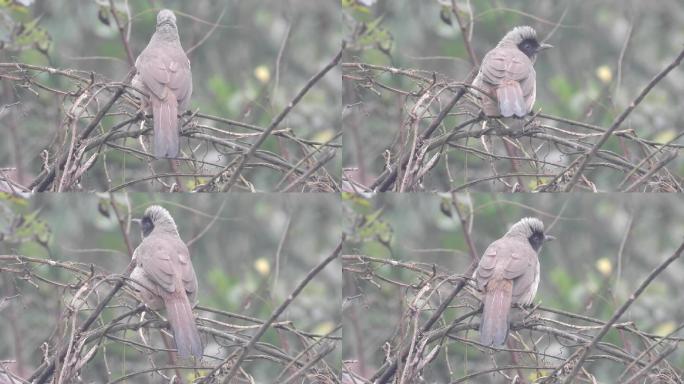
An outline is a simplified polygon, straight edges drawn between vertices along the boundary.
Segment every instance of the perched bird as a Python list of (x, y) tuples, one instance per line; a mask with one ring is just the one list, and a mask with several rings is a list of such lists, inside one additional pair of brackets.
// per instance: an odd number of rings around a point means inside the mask
[(485, 56), (480, 67), (478, 74), (473, 83), (474, 86), (482, 90), (487, 95), (479, 95), (480, 104), (486, 116), (493, 117), (510, 117), (514, 116), (522, 117), (531, 112), (536, 96), (536, 74), (533, 67), (537, 53), (552, 46), (548, 44), (541, 44), (537, 41), (536, 32), (531, 26), (519, 26), (507, 33), (494, 49), (488, 52)]
[(153, 310), (160, 310), (165, 308), (170, 325), (173, 332), (178, 354), (182, 358), (193, 356), (200, 359), (204, 351), (192, 311), (191, 303), (196, 301), (198, 288), (198, 284), (187, 247), (180, 237), (173, 219), (167, 210), (154, 204), (146, 209), (141, 221), (143, 239), (132, 255), (136, 265), (130, 277), (141, 286), (134, 285), (141, 295), (143, 302)]
[(509, 313), (512, 304), (527, 305), (531, 304), (536, 294), (540, 278), (540, 270), (538, 258), (538, 253), (544, 242), (555, 239), (551, 236), (545, 235), (543, 222), (536, 218), (527, 217), (522, 219), (512, 226), (504, 236), (490, 244), (484, 253), (474, 274), (478, 289), (483, 292), (483, 299), (484, 307), (480, 327), (480, 342), (487, 346), (499, 346), (503, 345), (507, 337), (509, 326)]
[(137, 73), (133, 80), (132, 85), (145, 93), (148, 98), (146, 102), (147, 108), (151, 107), (154, 124), (154, 153), (157, 158), (166, 157), (177, 157), (179, 150), (179, 139), (178, 112), (187, 108), (192, 92), (192, 77), (190, 63), (181, 45), (177, 28), (175, 15), (171, 10), (165, 9), (159, 12), (157, 16), (156, 30), (146, 48), (141, 52), (136, 61), (135, 65)]

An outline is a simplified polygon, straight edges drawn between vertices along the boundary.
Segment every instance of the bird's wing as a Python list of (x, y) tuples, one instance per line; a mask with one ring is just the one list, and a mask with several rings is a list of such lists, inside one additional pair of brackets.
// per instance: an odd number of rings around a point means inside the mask
[[(496, 86), (501, 85), (505, 82), (512, 80), (521, 82), (535, 73), (531, 62), (527, 56), (517, 48), (500, 47), (494, 49), (487, 53), (483, 61), (480, 69), (484, 80), (489, 83)], [(522, 93), (527, 94), (525, 87)]]
[(190, 101), (190, 95), (192, 95), (192, 73), (190, 70), (190, 61), (181, 48), (178, 57), (178, 64), (179, 62), (178, 70), (176, 71), (171, 83), (171, 88), (176, 96), (180, 109), (183, 110), (187, 108)]
[(192, 266), (187, 248), (183, 242), (178, 237), (167, 235), (153, 235), (144, 239), (136, 251), (138, 266), (143, 269), (151, 281), (157, 284), (165, 291), (169, 293), (175, 292), (179, 288), (179, 283), (182, 283), (184, 290), (189, 293), (197, 291), (197, 283), (194, 271)]
[(481, 258), (475, 273), (475, 277), (478, 289), (484, 289), (488, 282), (492, 277), (497, 267), (497, 259), (498, 249), (497, 244), (498, 243), (494, 242), (486, 249)]
[(526, 97), (531, 94), (535, 91), (536, 80), (536, 73), (533, 67), (530, 65), (529, 71), (529, 75), (525, 78), (520, 80), (520, 84), (524, 94)]
[(181, 266), (181, 276), (184, 288), (188, 296), (191, 303), (195, 302), (198, 289), (198, 283), (196, 275), (192, 264), (190, 258), (189, 252), (187, 248), (183, 242), (179, 240), (179, 242), (182, 246), (183, 251), (182, 258), (183, 262)]
[(475, 96), (479, 101), (480, 106), (484, 112), (488, 116), (496, 116), (500, 114), (498, 104), (495, 98), (496, 97), (496, 93), (493, 85), (489, 83), (484, 80), (484, 76), (480, 70), (473, 83), (473, 86), (477, 87), (481, 91), (485, 93), (484, 95), (480, 95), (480, 92), (476, 92)]
[(192, 76), (190, 67), (190, 63), (184, 51), (179, 47), (175, 47), (169, 51), (170, 61), (169, 65), (170, 77), (169, 86), (176, 97), (181, 108), (182, 109), (186, 108), (192, 91)]
[(166, 99), (168, 90), (170, 89), (181, 105), (187, 102), (192, 90), (192, 80), (189, 61), (181, 48), (167, 46), (149, 45), (140, 55), (136, 61), (136, 68), (144, 85), (160, 100)]
[(535, 251), (527, 244), (520, 241), (520, 245), (515, 247), (515, 251), (510, 253), (510, 258), (505, 268), (504, 275), (507, 279), (513, 280), (513, 297), (517, 298), (529, 291), (535, 279), (537, 257)]
[(170, 80), (170, 76), (165, 58), (160, 52), (160, 50), (153, 47), (148, 46), (138, 57), (136, 61), (136, 69), (139, 75), (139, 79), (152, 94), (149, 96), (154, 96), (158, 99), (163, 100), (166, 98), (167, 86)]
[(536, 99), (536, 73), (532, 67), (531, 71), (531, 75), (525, 79), (520, 82), (521, 86), (525, 99), (527, 111), (531, 111)]
[(529, 290), (535, 279), (537, 256), (526, 240), (520, 241), (516, 239), (504, 237), (493, 242), (485, 251), (479, 263), (475, 273), (475, 278), (477, 283), (478, 289), (483, 289), (493, 277), (506, 279), (513, 281), (513, 290), (512, 294), (514, 301)]

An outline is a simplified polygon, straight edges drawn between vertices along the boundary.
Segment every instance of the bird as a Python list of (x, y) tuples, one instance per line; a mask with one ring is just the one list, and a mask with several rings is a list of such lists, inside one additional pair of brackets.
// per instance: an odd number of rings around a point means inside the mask
[(538, 52), (553, 47), (549, 44), (538, 43), (536, 32), (531, 26), (518, 26), (509, 31), (495, 47), (485, 55), (472, 85), (486, 94), (478, 97), (484, 113), (487, 117), (524, 117), (532, 110), (536, 97), (536, 73), (533, 66)]
[(140, 221), (143, 239), (133, 253), (135, 265), (130, 278), (138, 283), (135, 287), (145, 304), (152, 310), (160, 310), (165, 308), (170, 326), (173, 333), (178, 354), (182, 358), (193, 356), (199, 359), (203, 353), (202, 344), (192, 311), (192, 303), (196, 302), (198, 290), (198, 283), (187, 246), (179, 236), (175, 222), (169, 212), (161, 206), (153, 205), (146, 209)]
[(536, 295), (540, 278), (540, 269), (538, 254), (544, 243), (555, 238), (545, 234), (543, 222), (537, 218), (527, 217), (520, 220), (512, 226), (505, 235), (488, 246), (480, 260), (474, 274), (474, 278), (479, 291), (483, 293), (483, 312), (480, 325), (480, 343), (486, 346), (502, 346), (507, 338), (509, 327), (509, 314), (512, 303), (525, 306), (530, 305)]
[(181, 45), (176, 22), (176, 17), (172, 10), (164, 9), (157, 14), (156, 30), (145, 49), (140, 53), (135, 62), (136, 73), (131, 85), (141, 90), (147, 99), (143, 103), (149, 111), (150, 105), (153, 117), (154, 145), (154, 153), (156, 158), (172, 158), (178, 155), (180, 146), (179, 142), (178, 111), (187, 109), (192, 92), (192, 78), (190, 62)]

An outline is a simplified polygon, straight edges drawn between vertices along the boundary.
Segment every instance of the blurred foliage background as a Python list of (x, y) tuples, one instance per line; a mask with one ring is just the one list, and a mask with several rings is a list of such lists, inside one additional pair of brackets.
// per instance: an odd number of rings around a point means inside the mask
[[(309, 271), (332, 253), (340, 239), (340, 206), (333, 195), (304, 195), (290, 194), (268, 195), (172, 195), (135, 193), (114, 195), (119, 213), (125, 215), (130, 207), (132, 217), (140, 218), (147, 205), (158, 204), (167, 208), (175, 219), (181, 237), (188, 245), (199, 283), (198, 305), (266, 320), (304, 278)], [(72, 263), (83, 263), (86, 270), (92, 264), (96, 273), (122, 274), (130, 259), (109, 195), (43, 194), (28, 200), (3, 197), (0, 201), (0, 254), (15, 254)], [(56, 323), (74, 291), (67, 286), (60, 288), (44, 283), (41, 278), (64, 284), (78, 284), (73, 274), (44, 265), (31, 267), (32, 277), (0, 270), (0, 288), (5, 299), (0, 308), (0, 360), (16, 360), (17, 364), (9, 367), (24, 378), (42, 362), (41, 345), (60, 324)], [(321, 335), (331, 332), (340, 322), (341, 275), (339, 262), (334, 261), (312, 280), (277, 321), (292, 321), (292, 326), (301, 331)], [(105, 382), (150, 366), (150, 362), (134, 349), (115, 342), (105, 342), (106, 354), (99, 353), (81, 372), (83, 379)], [(281, 330), (270, 329), (260, 341), (278, 346), (286, 353), (297, 355), (301, 342)], [(259, 359), (245, 364), (245, 368), (261, 383), (278, 374), (284, 366)], [(205, 364), (214, 364), (234, 349), (222, 347), (206, 334), (202, 334), (205, 347)], [(133, 249), (140, 243), (140, 228), (132, 222), (128, 233)], [(341, 352), (339, 346), (323, 360), (338, 370)], [(219, 321), (227, 320), (206, 311), (194, 310), (200, 316)], [(122, 303), (120, 299), (113, 307), (105, 311), (103, 318), (110, 319)], [(255, 328), (236, 328), (232, 332), (253, 336)], [(132, 382), (149, 382), (150, 377), (144, 374), (133, 378)], [(153, 345), (159, 345), (158, 334), (150, 331)], [(233, 319), (226, 321), (238, 325), (254, 325)], [(127, 337), (140, 342), (135, 332), (127, 332)]]
[[(536, 61), (537, 93), (534, 111), (607, 128), (659, 71), (674, 61), (684, 44), (684, 3), (677, 0), (646, 2), (638, 0), (618, 1), (542, 1), (456, 0), (461, 18), (473, 32), (468, 36), (478, 61), (514, 26), (529, 25), (535, 28), (539, 37), (556, 47), (540, 54)], [(414, 1), (406, 0), (345, 1), (343, 9), (345, 38), (349, 43), (343, 63), (364, 63), (410, 71), (427, 79), (444, 80), (454, 83), (465, 81), (473, 68), (449, 0)], [(406, 75), (389, 71), (369, 71), (381, 84), (371, 88), (363, 79), (363, 72), (351, 65), (344, 67), (343, 94), (344, 159), (343, 166), (348, 177), (367, 185), (385, 169), (389, 150), (395, 155), (405, 133), (402, 123), (418, 97), (401, 92), (419, 92), (429, 86)], [(684, 71), (676, 69), (657, 85), (619, 129), (633, 129), (640, 138), (663, 144), (675, 138), (674, 144), (682, 145), (681, 133), (684, 119), (678, 108), (684, 104)], [(489, 162), (460, 150), (450, 150), (448, 162), (453, 174), (447, 175), (441, 165), (424, 177), (426, 189), (443, 190), (491, 173)], [(614, 137), (603, 147), (631, 159), (639, 147), (625, 147), (625, 140)], [(620, 179), (605, 172), (596, 179), (600, 189), (611, 191)], [(684, 162), (681, 155), (670, 169), (681, 178), (684, 173)], [(550, 121), (550, 125), (585, 134), (585, 129)], [(555, 150), (547, 158), (566, 165), (570, 162)], [(461, 144), (485, 151), (476, 138)], [(479, 190), (502, 190), (500, 185), (483, 183)], [(448, 130), (463, 120), (449, 118), (445, 124)], [(442, 108), (449, 98), (445, 95), (439, 104)], [(439, 110), (433, 106), (429, 115), (435, 116)], [(452, 114), (462, 110), (457, 105)]]
[[(126, 24), (125, 4), (131, 9), (130, 48), (134, 59), (145, 48), (155, 29), (157, 11), (166, 6), (176, 13), (181, 42), (191, 61), (194, 88), (189, 109), (201, 113), (265, 128), (288, 104), (309, 79), (331, 61), (340, 48), (341, 25), (337, 1), (273, 0), (202, 2), (137, 0), (125, 1), (116, 0), (115, 4), (119, 20)], [(38, 1), (27, 8), (12, 2), (0, 1), (0, 14), (6, 23), (0, 33), (4, 48), (0, 50), (0, 62), (17, 62), (83, 71), (86, 77), (91, 71), (98, 80), (122, 81), (129, 69), (126, 52), (108, 1)], [(41, 151), (55, 144), (64, 134), (60, 123), (68, 104), (55, 94), (41, 89), (27, 89), (3, 79), (0, 95), (0, 122), (6, 135), (0, 146), (0, 167), (17, 168), (8, 171), (22, 185), (36, 177), (42, 166)], [(325, 142), (333, 138), (340, 129), (340, 73), (335, 69), (314, 86), (279, 127), (302, 140)], [(101, 190), (150, 173), (147, 165), (125, 152), (109, 151), (110, 174), (105, 176), (101, 161), (82, 179), (82, 188)], [(259, 173), (245, 171), (257, 189), (270, 191), (282, 175), (258, 166)], [(298, 146), (272, 136), (262, 148), (297, 162)], [(40, 73), (36, 78), (48, 87), (69, 92), (76, 90), (67, 78)], [(239, 134), (251, 134), (242, 140), (253, 142), (254, 131), (240, 127), (227, 126), (199, 118), (198, 123)], [(211, 146), (201, 152), (209, 162), (227, 163), (224, 156)], [(338, 155), (325, 167), (334, 177), (338, 178), (341, 159)], [(133, 189), (155, 189), (142, 183)], [(200, 175), (208, 171), (201, 167), (193, 170)], [(104, 129), (109, 128), (114, 122), (105, 120)], [(125, 144), (135, 146), (135, 140), (128, 140)], [(111, 112), (121, 112), (121, 107), (115, 107)], [(182, 148), (189, 141), (182, 137)]]
[[(457, 196), (460, 209), (465, 215), (472, 214), (471, 236), (479, 257), (491, 242), (501, 237), (513, 223), (526, 216), (538, 216), (545, 224), (546, 232), (558, 239), (544, 245), (540, 253), (541, 280), (535, 302), (545, 306), (607, 321), (655, 267), (671, 256), (684, 239), (684, 224), (680, 219), (684, 212), (684, 201), (679, 196), (634, 194), (606, 195), (575, 194), (571, 195), (511, 195), (474, 193)], [(357, 372), (368, 378), (385, 361), (386, 353), (396, 353), (397, 346), (385, 344), (409, 327), (402, 315), (418, 292), (421, 282), (429, 278), (432, 272), (447, 276), (460, 276), (468, 269), (471, 259), (458, 216), (453, 209), (451, 195), (409, 194), (381, 194), (370, 200), (346, 194), (344, 206), (345, 228), (348, 236), (343, 266), (357, 271), (344, 270), (343, 359), (362, 362)], [(684, 310), (679, 300), (684, 272), (684, 260), (678, 259), (659, 275), (621, 318), (618, 322), (632, 322), (642, 331), (663, 336), (684, 325)], [(467, 374), (490, 368), (493, 364), (487, 352), (452, 339), (447, 341), (437, 357), (422, 371), (426, 382), (450, 382)], [(525, 342), (539, 341), (538, 349), (550, 355), (566, 359), (572, 351), (539, 332), (520, 332)], [(414, 265), (428, 271), (427, 275), (389, 264), (371, 263), (375, 277), (370, 273), (357, 273), (360, 267), (352, 255), (362, 255)], [(602, 382), (613, 382), (624, 366), (599, 359), (591, 364), (592, 373)], [(463, 313), (464, 300), (460, 294), (445, 314), (446, 324)], [(433, 295), (428, 308), (434, 309), (455, 284), (447, 282)], [(527, 360), (511, 363), (508, 352), (494, 354), (498, 366), (536, 364)], [(681, 373), (684, 369), (684, 353), (679, 349), (666, 358)], [(622, 346), (621, 335), (612, 329), (603, 340)], [(478, 376), (474, 382), (500, 382), (501, 376)], [(543, 312), (546, 317), (577, 325), (579, 321)], [(478, 340), (478, 331), (458, 332), (459, 336)], [(543, 358), (539, 365), (558, 365), (557, 359)], [(640, 341), (624, 347), (628, 350), (639, 349)], [(428, 309), (419, 319), (424, 322), (432, 311)], [(674, 335), (681, 343), (682, 329)]]

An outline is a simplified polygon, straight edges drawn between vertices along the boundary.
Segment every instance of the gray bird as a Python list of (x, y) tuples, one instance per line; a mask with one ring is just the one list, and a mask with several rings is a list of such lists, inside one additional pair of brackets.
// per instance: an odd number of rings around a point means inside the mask
[(177, 157), (179, 150), (178, 112), (187, 108), (192, 94), (192, 77), (190, 63), (181, 45), (177, 28), (175, 15), (171, 10), (165, 9), (158, 12), (156, 30), (146, 48), (141, 52), (136, 61), (135, 65), (137, 73), (133, 80), (132, 85), (141, 90), (149, 97), (146, 101), (147, 107), (151, 107), (154, 123), (154, 153), (157, 158), (166, 157)]
[(522, 219), (512, 226), (504, 236), (490, 244), (483, 255), (474, 274), (477, 287), (483, 294), (482, 300), (484, 305), (480, 328), (480, 342), (487, 346), (503, 346), (508, 334), (509, 324), (509, 313), (512, 304), (527, 305), (531, 304), (536, 294), (540, 278), (540, 270), (538, 258), (538, 253), (544, 242), (554, 239), (554, 237), (545, 235), (543, 222), (536, 218), (528, 217)]
[(154, 310), (166, 309), (168, 319), (173, 332), (178, 354), (182, 358), (193, 356), (200, 359), (204, 351), (192, 311), (192, 303), (196, 302), (198, 287), (197, 280), (187, 247), (180, 237), (173, 219), (167, 210), (156, 205), (147, 208), (141, 220), (143, 240), (135, 250), (133, 255), (136, 265), (130, 277), (140, 285), (134, 284), (145, 304)]
[(519, 26), (507, 33), (497, 46), (485, 55), (473, 85), (487, 94), (479, 96), (481, 106), (486, 116), (522, 117), (531, 112), (536, 96), (536, 74), (533, 67), (537, 53), (552, 46), (548, 44), (541, 44), (537, 41), (536, 32), (531, 26)]

